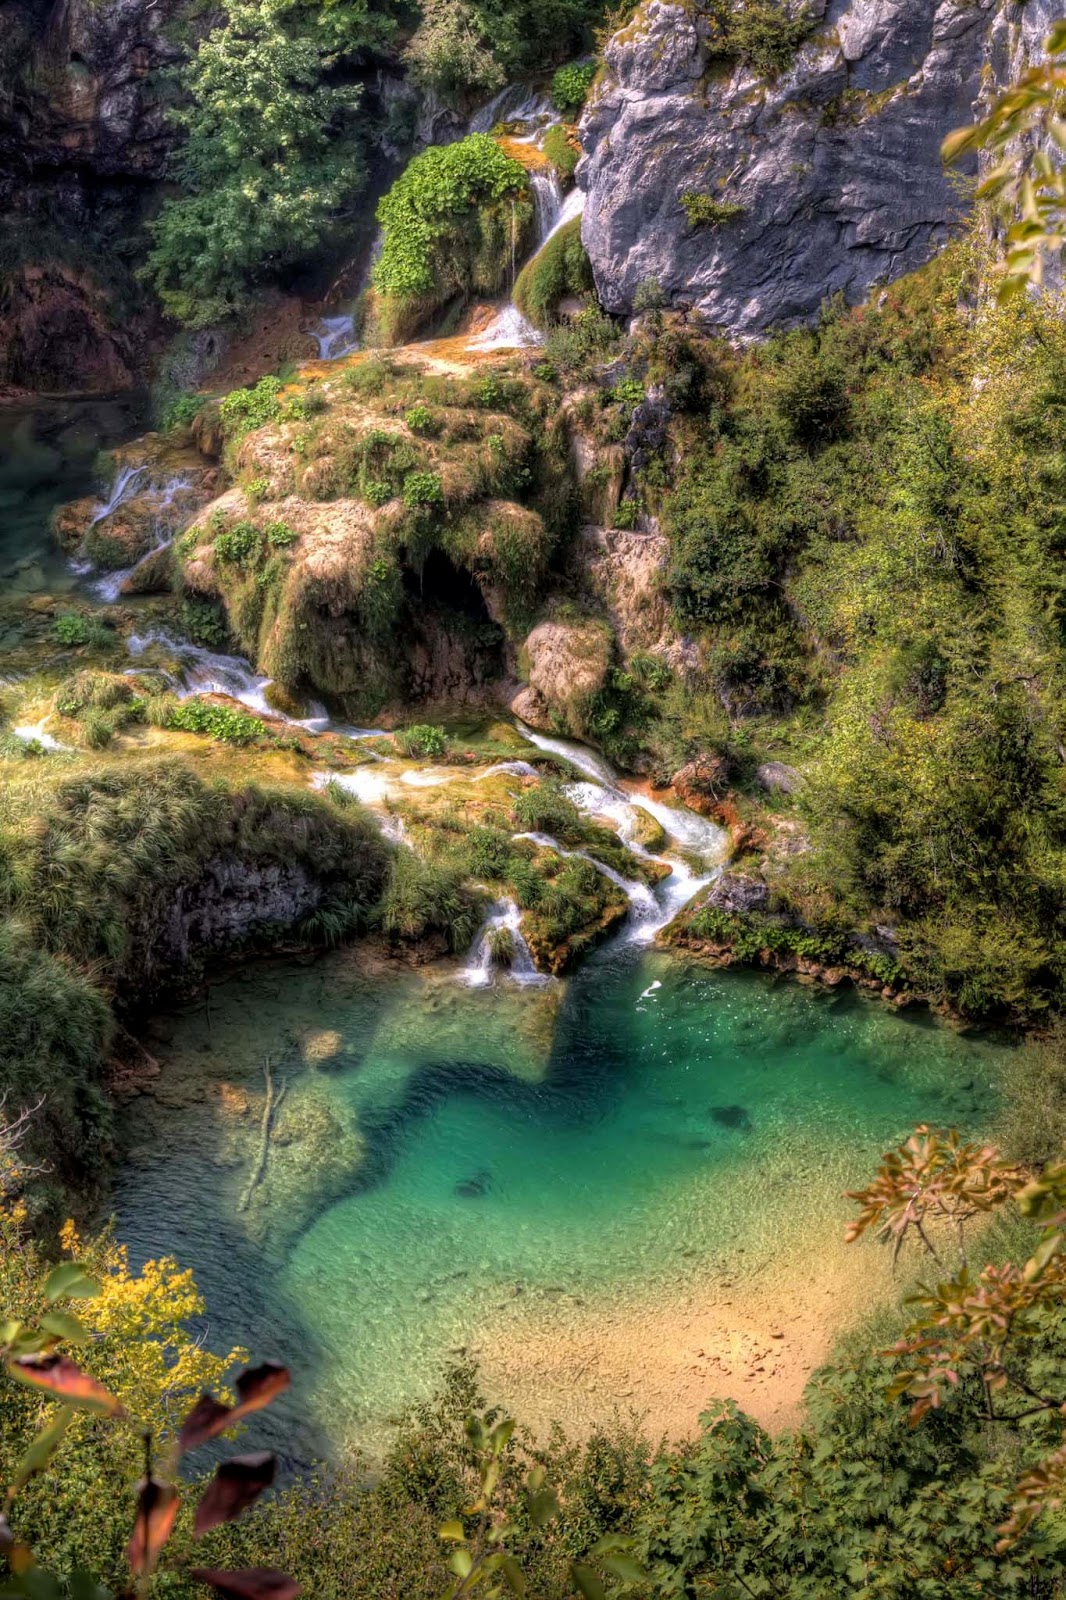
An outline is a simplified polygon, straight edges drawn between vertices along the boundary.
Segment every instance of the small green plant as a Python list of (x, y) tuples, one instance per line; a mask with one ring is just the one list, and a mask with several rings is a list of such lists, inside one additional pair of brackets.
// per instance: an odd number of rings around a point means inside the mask
[(680, 196), (680, 201), (690, 227), (716, 227), (745, 215), (745, 207), (737, 203), (721, 201), (708, 194), (695, 191), (687, 191)]
[(237, 389), (220, 400), (219, 411), (224, 434), (228, 440), (238, 440), (248, 433), (278, 418), (280, 411), (279, 397), (282, 387), (281, 379), (267, 374), (254, 387)]
[(215, 704), (195, 699), (190, 699), (176, 704), (169, 713), (168, 726), (176, 730), (206, 734), (223, 742), (240, 745), (247, 744), (264, 735), (265, 725), (260, 719), (235, 707)]
[(299, 537), (298, 532), (285, 522), (279, 520), (267, 524), (264, 530), (267, 541), (274, 549), (287, 548), (296, 542)]
[(410, 408), (405, 415), (406, 424), (414, 433), (424, 436), (434, 436), (440, 431), (438, 419), (433, 411), (426, 405), (419, 403)]
[(631, 530), (637, 527), (641, 512), (640, 503), (636, 497), (629, 497), (622, 500), (617, 507), (614, 515), (613, 524), (614, 528), (621, 530)]
[(53, 625), (53, 636), (59, 644), (69, 647), (88, 646), (102, 646), (113, 642), (114, 635), (106, 626), (94, 619), (76, 612), (70, 611), (58, 615)]
[(657, 278), (649, 277), (641, 280), (635, 291), (633, 305), (636, 312), (640, 313), (659, 310), (666, 304), (666, 295), (661, 284)]
[(224, 648), (230, 641), (229, 629), (224, 612), (216, 602), (194, 595), (187, 595), (182, 602), (181, 611), (182, 630), (189, 639), (204, 648)]
[(369, 480), (363, 486), (362, 495), (367, 504), (376, 509), (384, 505), (394, 498), (394, 490), (388, 482), (381, 480)]
[(405, 504), (412, 508), (435, 506), (443, 503), (443, 490), (440, 474), (428, 471), (416, 471), (408, 474), (404, 480), (403, 495)]
[(192, 393), (183, 393), (173, 398), (167, 406), (161, 419), (161, 427), (164, 432), (170, 433), (179, 431), (190, 426), (206, 403), (204, 396)]
[(396, 734), (396, 744), (404, 756), (434, 759), (442, 757), (447, 749), (447, 737), (443, 728), (435, 725), (414, 725)]
[(550, 92), (552, 103), (559, 112), (575, 118), (584, 104), (598, 69), (595, 62), (569, 63), (558, 69), (554, 75)]
[(253, 522), (242, 520), (216, 537), (214, 547), (216, 557), (222, 562), (250, 567), (256, 564), (262, 552), (262, 532)]
[(612, 402), (621, 406), (625, 412), (630, 414), (645, 400), (645, 390), (643, 382), (636, 377), (628, 376), (619, 380), (609, 392), (610, 398)]
[(502, 404), (504, 396), (503, 388), (500, 381), (495, 374), (487, 373), (476, 380), (473, 389), (473, 399), (477, 405), (487, 408), (494, 408)]
[(266, 498), (269, 493), (270, 487), (269, 480), (261, 476), (250, 480), (245, 487), (245, 495), (249, 502), (254, 506)]

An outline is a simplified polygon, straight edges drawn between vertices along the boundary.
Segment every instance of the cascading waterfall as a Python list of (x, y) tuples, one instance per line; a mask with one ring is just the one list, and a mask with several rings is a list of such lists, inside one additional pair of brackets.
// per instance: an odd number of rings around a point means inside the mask
[(318, 348), (318, 359), (325, 362), (342, 359), (358, 350), (359, 342), (355, 327), (354, 316), (350, 313), (322, 317), (317, 329), (311, 330), (311, 335), (316, 341)]
[[(88, 585), (90, 592), (107, 603), (114, 603), (120, 596), (123, 585), (141, 563), (171, 545), (178, 530), (167, 521), (166, 513), (172, 507), (177, 494), (190, 488), (189, 480), (181, 476), (170, 479), (158, 489), (149, 487), (145, 492), (147, 498), (158, 499), (156, 522), (157, 542), (130, 567), (101, 575)], [(78, 563), (75, 569), (85, 573), (92, 571), (90, 563)], [(104, 518), (98, 515), (91, 526)], [(114, 505), (122, 504), (120, 497)]]
[[(501, 976), (523, 986), (548, 984), (553, 980), (537, 971), (529, 946), (521, 930), (521, 913), (515, 901), (506, 898), (497, 901), (475, 936), (466, 964), (460, 974), (461, 980), (471, 988), (485, 987)], [(509, 935), (510, 958), (506, 965), (497, 961), (493, 935), (504, 932)]]
[(225, 695), (238, 701), (253, 711), (314, 732), (327, 731), (333, 726), (324, 707), (313, 701), (307, 718), (290, 717), (271, 706), (265, 693), (273, 680), (256, 673), (246, 658), (215, 653), (186, 641), (175, 640), (162, 632), (151, 632), (143, 635), (131, 634), (126, 642), (130, 655), (139, 659), (151, 645), (158, 645), (179, 662), (182, 676), (171, 685), (179, 700), (212, 693)]
[(106, 502), (101, 503), (90, 520), (89, 527), (93, 527), (110, 515), (121, 505), (139, 491), (142, 479), (146, 477), (148, 469), (145, 465), (135, 466), (125, 465), (119, 469)]

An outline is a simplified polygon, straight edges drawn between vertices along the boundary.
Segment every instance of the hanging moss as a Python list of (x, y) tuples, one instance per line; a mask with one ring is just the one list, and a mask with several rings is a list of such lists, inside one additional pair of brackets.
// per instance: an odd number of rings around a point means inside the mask
[(522, 271), (515, 285), (514, 294), (515, 303), (533, 325), (543, 330), (556, 321), (559, 303), (566, 295), (585, 295), (594, 289), (591, 265), (581, 239), (581, 218), (576, 217), (559, 229)]

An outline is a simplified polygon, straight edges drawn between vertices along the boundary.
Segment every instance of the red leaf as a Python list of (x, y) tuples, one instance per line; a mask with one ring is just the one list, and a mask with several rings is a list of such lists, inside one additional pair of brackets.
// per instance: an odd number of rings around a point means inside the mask
[(28, 1356), (9, 1362), (8, 1369), (13, 1376), (26, 1383), (42, 1389), (61, 1398), (67, 1403), (76, 1407), (119, 1415), (123, 1409), (119, 1401), (96, 1380), (84, 1372), (67, 1356), (57, 1353)]
[(183, 1453), (219, 1435), (245, 1416), (268, 1405), (277, 1395), (289, 1387), (291, 1380), (288, 1369), (279, 1363), (268, 1361), (255, 1368), (245, 1369), (236, 1380), (238, 1403), (233, 1407), (227, 1407), (207, 1394), (202, 1395), (185, 1418), (179, 1438), (179, 1447)]
[(276, 1458), (271, 1452), (260, 1452), (233, 1458), (221, 1464), (197, 1507), (194, 1523), (194, 1535), (198, 1537), (218, 1525), (233, 1521), (258, 1498), (259, 1494), (273, 1483), (276, 1471)]
[(183, 1453), (200, 1445), (215, 1437), (229, 1425), (232, 1413), (231, 1408), (220, 1403), (210, 1395), (205, 1393), (198, 1400), (184, 1419), (179, 1437), (179, 1449)]
[(293, 1600), (301, 1593), (300, 1586), (287, 1574), (273, 1568), (251, 1568), (227, 1571), (213, 1569), (193, 1568), (192, 1575), (197, 1581), (210, 1585), (229, 1600)]
[(138, 1502), (134, 1530), (128, 1546), (128, 1559), (131, 1570), (137, 1576), (153, 1571), (159, 1555), (172, 1530), (179, 1503), (179, 1495), (175, 1486), (152, 1479), (143, 1479), (138, 1486)]
[(236, 1419), (266, 1406), (279, 1394), (289, 1387), (291, 1380), (289, 1370), (278, 1362), (268, 1361), (255, 1368), (247, 1369), (239, 1375), (236, 1381), (238, 1401), (233, 1410), (233, 1418)]

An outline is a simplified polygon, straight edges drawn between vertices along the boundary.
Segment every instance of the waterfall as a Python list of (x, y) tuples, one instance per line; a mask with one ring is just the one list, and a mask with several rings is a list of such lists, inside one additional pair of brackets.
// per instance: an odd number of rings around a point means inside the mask
[(124, 465), (119, 470), (110, 491), (108, 500), (98, 506), (89, 523), (90, 528), (109, 516), (122, 504), (138, 492), (140, 481), (147, 473), (147, 467), (143, 465), (137, 466)]
[[(156, 644), (179, 661), (181, 669), (181, 680), (172, 686), (179, 700), (210, 693), (223, 694), (238, 701), (254, 712), (315, 732), (327, 731), (332, 725), (324, 707), (313, 702), (307, 718), (293, 718), (271, 707), (265, 693), (273, 680), (256, 673), (246, 658), (215, 653), (186, 641), (177, 641), (162, 632), (152, 632), (144, 635), (130, 634), (127, 643), (128, 652), (135, 658), (141, 657), (150, 645)], [(364, 730), (351, 730), (354, 737)]]
[(355, 329), (354, 316), (350, 313), (331, 316), (323, 316), (317, 329), (310, 331), (318, 346), (318, 360), (325, 362), (342, 359), (359, 349), (359, 341)]
[(529, 174), (534, 198), (537, 232), (537, 251), (543, 246), (556, 230), (559, 218), (564, 207), (562, 189), (554, 168), (537, 169)]
[[(88, 586), (91, 593), (97, 598), (107, 603), (114, 603), (120, 596), (123, 585), (142, 562), (172, 544), (176, 531), (161, 517), (172, 505), (177, 494), (192, 487), (188, 479), (175, 476), (159, 489), (150, 488), (145, 491), (146, 498), (158, 499), (156, 532), (158, 541), (128, 568), (107, 573), (92, 581)], [(91, 563), (75, 563), (75, 569), (83, 574), (91, 571)], [(113, 492), (114, 506), (121, 503), (121, 496), (116, 500)], [(103, 517), (99, 516), (93, 519), (93, 525)], [(147, 470), (141, 467), (138, 472)]]
[(584, 860), (623, 891), (629, 901), (632, 914), (640, 921), (655, 917), (659, 911), (659, 904), (653, 891), (642, 882), (627, 879), (605, 863), (583, 851), (566, 849), (550, 835), (536, 832), (526, 832), (513, 835), (516, 841), (526, 840), (542, 848), (550, 849), (564, 858)]
[[(503, 976), (520, 985), (544, 985), (553, 980), (536, 970), (530, 949), (521, 931), (521, 914), (515, 901), (504, 898), (496, 903), (475, 936), (465, 965), (459, 976), (470, 987), (487, 987), (497, 976)], [(510, 935), (511, 958), (509, 965), (498, 964), (494, 959), (493, 934), (505, 931)]]

